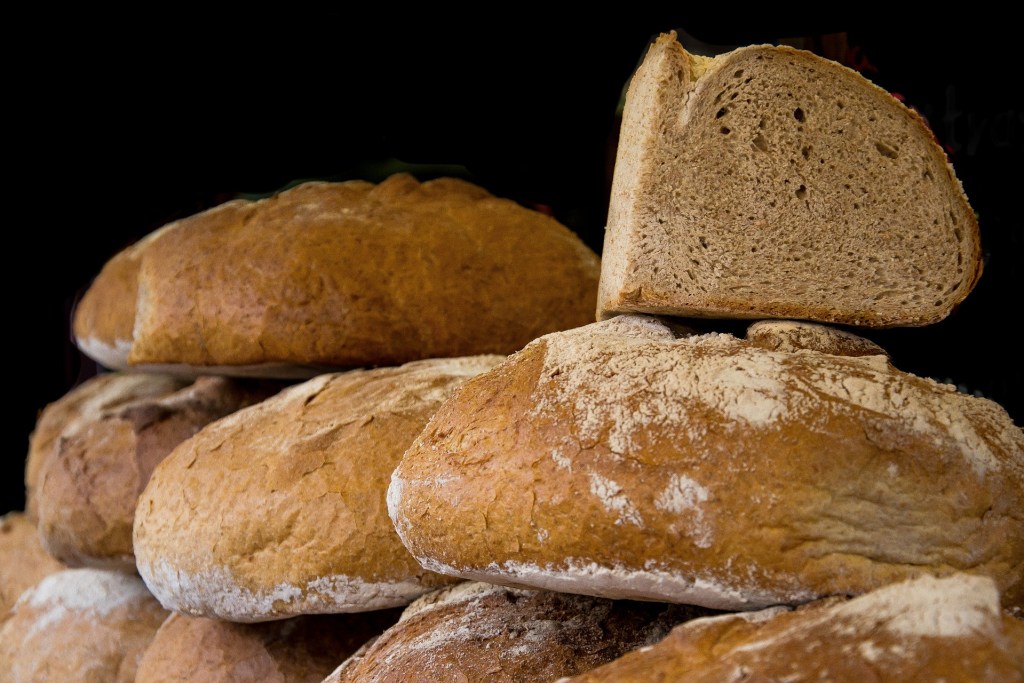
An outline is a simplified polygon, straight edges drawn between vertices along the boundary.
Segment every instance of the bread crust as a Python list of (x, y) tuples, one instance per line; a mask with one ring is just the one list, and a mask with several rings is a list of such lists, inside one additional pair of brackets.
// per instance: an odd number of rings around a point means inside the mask
[(629, 312), (708, 318), (792, 318), (869, 327), (918, 326), (941, 321), (970, 293), (982, 272), (979, 224), (949, 161), (920, 116), (856, 72), (814, 54), (784, 46), (754, 45), (704, 61), (687, 54), (671, 32), (656, 39), (629, 85), (618, 149), (603, 252), (598, 319)]
[(828, 595), (857, 594), (925, 572), (965, 571), (994, 577), (1007, 606), (1019, 606), (1024, 596), (1024, 436), (999, 405), (894, 369), (884, 356), (846, 357), (811, 350), (771, 351), (730, 335), (712, 334), (678, 338), (652, 317), (626, 316), (541, 338), (494, 369), (466, 383), (435, 415), (395, 470), (388, 494), (389, 512), (404, 543), (426, 568), (470, 579), (606, 596), (684, 602), (725, 609), (750, 609), (773, 604), (795, 604)]
[(235, 200), (167, 226), (129, 257), (117, 256), (99, 276), (77, 312), (75, 328), (81, 350), (95, 357), (96, 346), (123, 346), (123, 325), (114, 332), (100, 325), (100, 314), (131, 294), (129, 269), (139, 272), (127, 364), (147, 368), (167, 366), (175, 372), (197, 368), (207, 372), (307, 378), (333, 369), (396, 364), (422, 358), (511, 353), (542, 334), (592, 322), (599, 274), (599, 259), (576, 235), (552, 218), (457, 179), (443, 178), (421, 183), (408, 174), (398, 174), (377, 185), (361, 181), (305, 183), (256, 202)]
[(211, 422), (241, 408), (258, 402), (279, 391), (283, 385), (271, 382), (249, 382), (223, 377), (201, 377), (190, 383), (159, 375), (134, 376), (130, 373), (115, 373), (88, 379), (66, 403), (52, 406), (54, 411), (67, 417), (48, 451), (35, 453), (43, 462), (29, 464), (37, 479), (30, 491), (31, 505), (38, 515), (39, 534), (48, 552), (68, 566), (90, 566), (135, 572), (135, 560), (132, 549), (132, 526), (136, 503), (154, 468), (173, 448)]
[(400, 620), (363, 651), (340, 666), (324, 683), (379, 683), (418, 680), (431, 681), (456, 680), (468, 683), (547, 683), (558, 677), (586, 671), (632, 650), (659, 642), (675, 624), (708, 614), (698, 608), (660, 604), (610, 600), (546, 591), (523, 591), (482, 583), (466, 583), (428, 593), (409, 606)]
[(795, 611), (773, 610), (693, 620), (677, 627), (668, 637), (651, 647), (629, 653), (618, 660), (576, 677), (563, 679), (558, 683), (639, 683), (653, 680), (720, 681), (744, 680), (773, 681), (863, 681), (958, 680), (996, 683), (1024, 680), (1024, 623), (1000, 613), (996, 587), (985, 577), (958, 575), (939, 580), (928, 576), (889, 586), (847, 602), (832, 602)]
[(424, 570), (408, 553), (396, 535), (386, 510), (385, 496), (390, 474), (407, 448), (442, 401), (463, 381), (504, 359), (500, 355), (418, 361), (398, 367), (327, 374), (292, 387), (257, 405), (237, 412), (203, 429), (160, 463), (142, 495), (135, 518), (134, 539), (137, 566), (146, 583), (165, 606), (181, 613), (245, 622), (272, 620), (303, 614), (365, 611), (405, 605), (425, 591), (453, 580)]
[(167, 683), (185, 681), (193, 683), (318, 683), (342, 661), (397, 620), (400, 610), (394, 609), (350, 615), (305, 616), (284, 620), (255, 624), (244, 624), (173, 614), (164, 622), (147, 648), (139, 664), (135, 683)]
[(81, 681), (85, 683), (133, 683), (139, 659), (163, 621), (168, 615), (148, 592), (139, 577), (122, 572), (90, 569), (67, 569), (48, 576), (24, 593), (12, 609), (0, 617), (0, 674), (11, 683), (35, 683), (39, 681)]
[(30, 518), (22, 512), (12, 511), (0, 517), (0, 615), (10, 609), (23, 592), (47, 576), (65, 568), (61, 563), (47, 553), (41, 545), (36, 527)]

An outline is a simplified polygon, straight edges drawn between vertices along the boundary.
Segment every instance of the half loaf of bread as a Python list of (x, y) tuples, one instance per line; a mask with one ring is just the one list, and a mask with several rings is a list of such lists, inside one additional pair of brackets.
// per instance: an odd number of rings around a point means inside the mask
[(629, 653), (614, 662), (559, 683), (646, 683), (650, 681), (830, 681), (843, 682), (970, 681), (978, 683), (1001, 683), (1024, 680), (1024, 623), (1001, 612), (996, 588), (990, 579), (978, 576), (956, 575), (940, 579), (926, 576), (882, 588), (846, 602), (830, 601), (794, 611), (772, 608), (764, 611), (697, 619), (677, 626), (667, 638), (651, 647)]
[(720, 318), (793, 318), (876, 327), (925, 325), (945, 318), (971, 291), (983, 270), (977, 221), (950, 163), (919, 115), (856, 72), (806, 51), (765, 45), (745, 47), (711, 59), (687, 53), (670, 32), (655, 40), (629, 85), (618, 147), (603, 253), (598, 311), (600, 319), (625, 312)]
[[(856, 594), (927, 571), (942, 573), (959, 570), (993, 577), (1009, 607), (1024, 602), (1024, 435), (998, 404), (895, 369), (883, 355), (843, 356), (806, 348), (780, 352), (724, 333), (678, 337), (654, 317), (622, 316), (538, 339), (494, 369), (464, 384), (438, 411), (394, 471), (388, 494), (389, 512), (404, 543), (426, 568), (463, 578), (612, 597), (684, 602), (725, 609), (748, 609), (776, 604), (796, 604), (827, 595)], [(828, 336), (808, 336), (827, 348)]]
[(141, 496), (135, 518), (134, 543), (138, 570), (154, 594), (169, 610), (246, 623), (313, 613), (355, 612), (403, 606), (424, 592), (453, 580), (424, 570), (402, 545), (388, 516), (385, 496), (391, 473), (434, 411), (462, 382), (504, 360), (500, 355), (417, 361), (400, 366), (321, 375), (213, 423), (174, 450), (157, 468)]
[(408, 174), (397, 174), (377, 185), (362, 181), (305, 183), (259, 201), (234, 200), (167, 226), (110, 260), (81, 300), (74, 317), (74, 336), (81, 350), (109, 368), (156, 368), (162, 371), (308, 378), (328, 370), (377, 365), (394, 365), (417, 359), (514, 352), (539, 335), (592, 322), (599, 274), (599, 259), (575, 234), (554, 219), (459, 179), (443, 178), (421, 183)]

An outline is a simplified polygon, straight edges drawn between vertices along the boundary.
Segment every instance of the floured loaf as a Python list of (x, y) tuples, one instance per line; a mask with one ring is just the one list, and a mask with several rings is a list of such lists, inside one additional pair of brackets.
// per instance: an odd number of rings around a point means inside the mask
[(394, 471), (388, 494), (389, 512), (405, 545), (426, 568), (464, 578), (612, 597), (684, 602), (725, 609), (748, 609), (775, 604), (794, 604), (833, 594), (856, 594), (927, 571), (961, 570), (993, 577), (1008, 606), (1021, 606), (1024, 593), (1024, 435), (999, 405), (897, 370), (882, 355), (842, 356), (807, 348), (778, 352), (725, 333), (677, 337), (654, 317), (624, 316), (538, 339), (494, 369), (466, 383), (438, 411)]
[(49, 575), (65, 569), (64, 565), (48, 554), (41, 544), (36, 526), (28, 516), (21, 512), (10, 512), (0, 517), (0, 615), (7, 611), (24, 591)]
[(885, 587), (847, 602), (831, 602), (794, 611), (777, 609), (693, 620), (677, 627), (666, 639), (651, 647), (629, 653), (616, 661), (560, 683), (646, 683), (650, 681), (831, 681), (857, 683), (865, 681), (970, 681), (980, 683), (1005, 683), (1024, 680), (1024, 623), (1001, 613), (996, 589), (990, 578), (957, 575), (942, 579), (927, 576)]
[(977, 220), (942, 149), (916, 113), (854, 71), (806, 51), (763, 45), (745, 47), (711, 59), (686, 53), (672, 32), (657, 38), (629, 85), (618, 147), (603, 253), (598, 310), (599, 318), (629, 312), (712, 318), (793, 318), (875, 327), (928, 325), (946, 317), (970, 292), (983, 271)]
[(166, 372), (306, 378), (331, 370), (374, 365), (394, 365), (416, 359), (513, 352), (541, 334), (593, 322), (599, 271), (599, 259), (575, 234), (554, 219), (458, 179), (443, 178), (421, 183), (406, 174), (397, 174), (376, 185), (362, 181), (305, 183), (260, 201), (235, 200), (169, 225), (110, 260), (76, 308), (74, 334), (80, 350), (109, 367), (158, 370)]
[(140, 658), (167, 614), (137, 576), (115, 571), (91, 569), (68, 569), (50, 575), (24, 593), (12, 609), (0, 618), (0, 679), (12, 683), (37, 683), (41, 681), (73, 681), (85, 683), (133, 683)]
[(664, 604), (618, 601), (552, 592), (516, 590), (484, 583), (470, 582), (425, 594), (406, 609), (398, 623), (337, 669), (324, 683), (396, 683), (400, 681), (461, 681), (465, 683), (548, 683), (559, 676), (586, 671), (636, 648), (650, 645), (662, 639), (674, 625), (706, 614), (705, 610)]
[(423, 569), (402, 545), (387, 514), (385, 495), (392, 471), (434, 411), (462, 382), (502, 361), (501, 355), (417, 361), (402, 366), (322, 375), (292, 387), (263, 402), (211, 424), (174, 450), (157, 468), (141, 496), (135, 518), (134, 543), (138, 571), (164, 606), (181, 613), (244, 622), (265, 621), (303, 614), (365, 611), (406, 605), (420, 594), (453, 580)]

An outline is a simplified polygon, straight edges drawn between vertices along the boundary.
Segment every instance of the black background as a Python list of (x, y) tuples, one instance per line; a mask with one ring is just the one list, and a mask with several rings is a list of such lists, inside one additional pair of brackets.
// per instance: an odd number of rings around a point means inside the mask
[(868, 21), (862, 16), (830, 21), (777, 17), (739, 28), (725, 10), (704, 18), (691, 10), (624, 17), (558, 19), (542, 14), (450, 19), (388, 7), (355, 17), (344, 11), (223, 15), (61, 14), (59, 27), (46, 16), (7, 27), (25, 46), (8, 59), (5, 140), (8, 186), (6, 287), (14, 307), (6, 333), (9, 380), (0, 512), (23, 507), (22, 475), (28, 439), (39, 410), (96, 371), (70, 343), (69, 320), (76, 299), (112, 253), (165, 223), (244, 193), (268, 193), (300, 178), (381, 178), (401, 161), (428, 177), (451, 172), (529, 206), (544, 205), (600, 253), (617, 128), (616, 110), (624, 87), (652, 37), (671, 28), (685, 32), (684, 39), (723, 47), (845, 33), (851, 56), (877, 84), (900, 93), (926, 116), (951, 158), (980, 221), (986, 270), (977, 288), (947, 321), (925, 328), (866, 332), (889, 349), (898, 368), (953, 383), (1001, 402), (1018, 424), (1024, 424), (1019, 343), (1014, 334), (1021, 293), (1020, 155), (1024, 149), (1024, 118), (1015, 53), (1020, 40), (1007, 21), (955, 18), (933, 24)]

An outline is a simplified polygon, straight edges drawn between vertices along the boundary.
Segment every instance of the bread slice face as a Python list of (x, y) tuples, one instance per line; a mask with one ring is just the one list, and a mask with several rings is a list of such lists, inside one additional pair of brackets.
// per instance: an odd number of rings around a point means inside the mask
[(670, 32), (657, 38), (631, 81), (626, 97), (602, 259), (598, 318), (629, 312), (720, 318), (791, 318), (872, 327), (921, 326), (942, 320), (968, 295), (983, 271), (978, 223), (951, 165), (920, 116), (856, 72), (806, 51), (766, 45), (744, 47), (712, 59), (689, 55)]

